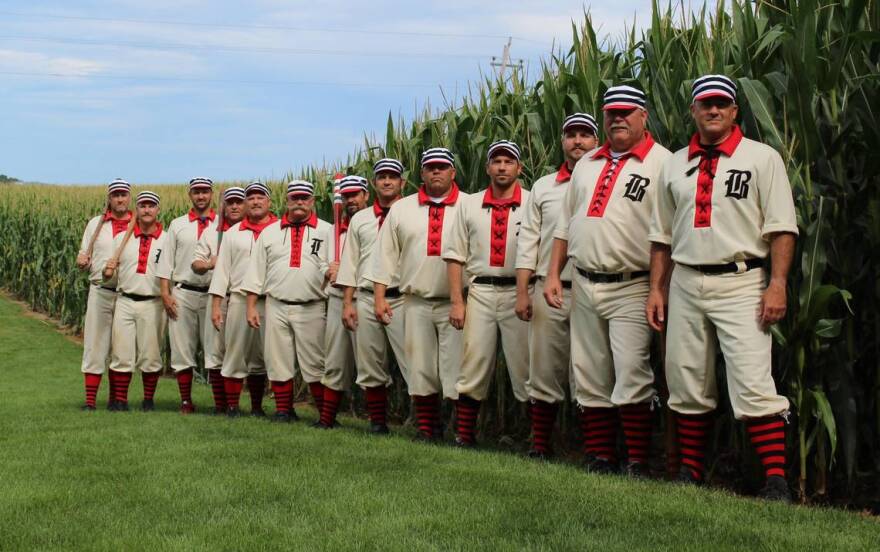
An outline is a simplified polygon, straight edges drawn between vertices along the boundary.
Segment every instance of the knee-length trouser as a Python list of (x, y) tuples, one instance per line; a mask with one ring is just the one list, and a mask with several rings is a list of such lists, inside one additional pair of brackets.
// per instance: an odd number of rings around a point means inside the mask
[(455, 386), (462, 360), (463, 346), (462, 332), (453, 328), (449, 321), (450, 303), (449, 299), (427, 299), (408, 293), (405, 297), (405, 308), (404, 321), (405, 355), (409, 377), (409, 394), (416, 396), (424, 396), (442, 392), (444, 397), (457, 400), (458, 396)]
[(271, 381), (288, 381), (294, 377), (298, 368), (305, 383), (321, 382), (324, 370), (324, 336), (326, 320), (326, 301), (319, 300), (304, 304), (288, 305), (269, 296), (266, 300), (265, 315), (263, 325), (265, 329), (264, 354), (268, 376)]
[(135, 369), (145, 373), (158, 372), (162, 369), (161, 348), (166, 326), (166, 316), (161, 298), (138, 301), (120, 295), (117, 299), (114, 312), (112, 328), (112, 349), (110, 369), (119, 372), (131, 372)]
[(206, 306), (210, 297), (207, 293), (189, 290), (174, 286), (171, 292), (177, 304), (177, 320), (169, 318), (168, 323), (168, 329), (171, 352), (171, 367), (176, 372), (196, 367), (198, 350), (201, 343), (204, 352), (208, 352), (203, 339), (207, 330), (207, 326), (211, 325), (210, 318), (206, 316)]
[(115, 291), (103, 288), (93, 283), (89, 287), (86, 312), (83, 331), (83, 355), (81, 369), (82, 373), (100, 374), (104, 373), (110, 358), (113, 316), (117, 295)]
[(244, 378), (251, 374), (261, 374), (266, 372), (266, 365), (264, 361), (263, 344), (266, 328), (265, 299), (258, 299), (257, 308), (261, 318), (261, 325), (258, 331), (247, 324), (246, 313), (246, 296), (234, 292), (228, 299), (226, 317), (224, 323), (224, 338), (225, 350), (221, 372), (224, 377), (240, 379)]
[(409, 379), (404, 350), (404, 335), (405, 313), (403, 297), (388, 298), (387, 301), (392, 310), (392, 321), (387, 327), (377, 320), (374, 313), (374, 295), (360, 290), (357, 300), (358, 324), (356, 333), (357, 383), (361, 388), (388, 386), (392, 384), (389, 352), (393, 352), (402, 376), (407, 384)]
[(529, 353), (528, 348), (528, 323), (519, 319), (515, 314), (516, 290), (515, 286), (498, 286), (483, 284), (472, 284), (469, 290), (463, 334), (464, 344), (462, 364), (455, 389), (458, 393), (480, 401), (485, 400), (496, 368), (497, 341), (500, 333), (505, 360), (514, 395), (517, 400), (523, 402), (528, 400), (527, 386)]
[(325, 357), (324, 372), (321, 382), (325, 386), (337, 391), (349, 391), (355, 371), (355, 354), (356, 342), (355, 333), (347, 329), (342, 322), (343, 299), (337, 296), (329, 295), (327, 302), (326, 327), (324, 337), (324, 353)]
[(205, 365), (206, 369), (222, 369), (223, 361), (225, 354), (225, 334), (226, 326), (225, 322), (228, 314), (228, 297), (224, 297), (220, 303), (221, 317), (224, 322), (221, 326), (219, 331), (214, 327), (211, 321), (213, 297), (209, 296), (206, 306), (205, 315), (207, 322), (203, 338)]
[(535, 285), (532, 297), (532, 318), (529, 324), (529, 376), (527, 387), (530, 398), (550, 403), (565, 401), (566, 388), (573, 396), (575, 387), (571, 368), (570, 355), (571, 343), (570, 339), (571, 289), (563, 288), (563, 307), (558, 309), (549, 306), (543, 296), (544, 280), (540, 278)]
[(649, 286), (648, 277), (617, 283), (595, 283), (575, 271), (573, 278), (573, 302), (571, 318), (571, 358), (576, 388), (576, 400), (583, 407), (610, 407), (651, 401), (655, 395), (653, 372), (650, 365), (650, 353), (651, 331), (646, 318), (645, 309)]
[(666, 367), (670, 409), (685, 414), (700, 414), (716, 409), (718, 398), (715, 364), (716, 336), (725, 360), (728, 390), (735, 419), (759, 418), (778, 414), (790, 408), (788, 400), (778, 394), (771, 372), (771, 334), (760, 326), (758, 313), (761, 297), (765, 288), (765, 277), (762, 269), (753, 269), (740, 274), (707, 275), (682, 265), (675, 265), (670, 283)]

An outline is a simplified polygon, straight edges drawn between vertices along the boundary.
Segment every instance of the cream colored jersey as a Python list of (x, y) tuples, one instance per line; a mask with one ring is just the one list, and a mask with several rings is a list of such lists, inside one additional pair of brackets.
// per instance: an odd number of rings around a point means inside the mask
[(449, 298), (449, 288), (445, 262), (441, 256), (444, 244), (450, 239), (455, 216), (461, 202), (468, 196), (454, 185), (448, 196), (439, 202), (434, 202), (421, 187), (418, 193), (399, 200), (393, 205), (380, 230), (369, 279), (374, 282), (390, 286), (394, 280), (394, 275), (398, 273), (401, 292), (427, 298)]
[(327, 295), (324, 288), (325, 276), (328, 266), (328, 242), (332, 240), (332, 225), (320, 219), (314, 213), (302, 224), (288, 223), (286, 215), (280, 220), (268, 226), (261, 234), (254, 246), (242, 288), (244, 292), (267, 295), (282, 302), (306, 302), (326, 299)]
[[(192, 261), (197, 260), (205, 262), (209, 262), (212, 257), (218, 254), (218, 230), (216, 225), (211, 225), (204, 230), (197, 242), (195, 247)], [(224, 219), (224, 226), (223, 233), (225, 238), (226, 234), (233, 225), (227, 223)], [(208, 271), (206, 275), (210, 276), (212, 272)]]
[[(161, 224), (156, 224), (156, 230), (151, 234), (142, 234), (140, 227), (136, 225), (120, 256), (117, 270), (118, 280), (117, 288), (120, 292), (146, 296), (160, 296), (160, 286), (157, 270), (162, 257), (165, 253), (167, 233), (163, 230)], [(120, 232), (114, 239), (114, 250), (121, 244), (125, 234)]]
[(523, 205), (528, 199), (530, 193), (515, 183), (513, 195), (510, 199), (498, 199), (493, 197), (491, 186), (485, 190), (460, 199), (452, 230), (443, 248), (443, 259), (463, 263), (466, 271), (472, 277), (482, 276), (511, 277), (515, 276), (514, 264), (516, 259), (517, 236), (524, 212)]
[(695, 134), (689, 146), (676, 152), (665, 165), (661, 174), (649, 237), (651, 241), (671, 245), (673, 261), (689, 265), (719, 264), (767, 257), (769, 250), (768, 235), (778, 232), (798, 233), (794, 204), (790, 185), (781, 156), (769, 146), (744, 137), (736, 126), (730, 137), (711, 151), (701, 147)]
[[(532, 270), (538, 277), (546, 277), (548, 272), (556, 223), (565, 193), (569, 186), (570, 173), (558, 171), (541, 178), (534, 183), (523, 209), (523, 216), (517, 240), (517, 255), (515, 268)], [(561, 275), (562, 280), (569, 281), (571, 277), (571, 266), (567, 264)]]
[[(332, 262), (335, 258), (335, 225), (331, 223), (329, 238), (327, 255), (328, 263)], [(325, 290), (329, 296), (333, 296), (342, 299), (344, 295), (343, 289), (332, 285), (328, 282)], [(340, 233), (340, 264), (343, 253), (348, 246), (348, 238), (349, 230), (345, 230)], [(337, 284), (338, 282), (338, 270), (337, 272)]]
[(242, 286), (249, 264), (249, 260), (255, 243), (262, 231), (270, 225), (277, 221), (277, 217), (272, 214), (264, 224), (254, 224), (245, 219), (229, 228), (224, 235), (211, 280), (209, 294), (223, 297), (230, 293), (244, 294)]
[(86, 254), (93, 235), (98, 225), (102, 225), (100, 232), (94, 243), (90, 261), (89, 276), (90, 282), (101, 285), (112, 286), (116, 285), (116, 275), (109, 281), (104, 281), (102, 275), (104, 267), (115, 251), (114, 239), (117, 235), (125, 233), (131, 217), (131, 213), (123, 220), (113, 221), (109, 212), (92, 218), (87, 224), (81, 242), (79, 254)]
[(647, 134), (646, 141), (619, 157), (612, 155), (609, 143), (582, 158), (576, 165), (560, 211), (554, 237), (568, 241), (568, 256), (577, 267), (593, 272), (617, 273), (649, 270), (650, 246), (648, 235), (659, 174), (664, 163), (672, 154)]
[[(369, 280), (368, 276), (371, 266), (372, 255), (380, 229), (388, 213), (381, 208), (377, 202), (373, 205), (356, 213), (350, 220), (346, 246), (342, 252), (337, 279), (337, 283), (344, 286), (368, 289), (373, 289), (373, 282)], [(396, 273), (391, 278), (388, 288), (399, 287), (399, 279)]]
[(191, 265), (194, 259), (198, 241), (208, 228), (216, 228), (216, 216), (213, 208), (201, 221), (192, 209), (188, 214), (173, 219), (167, 228), (166, 249), (158, 266), (157, 275), (161, 278), (177, 283), (182, 283), (197, 287), (207, 287), (212, 279), (210, 274), (199, 275), (192, 271)]

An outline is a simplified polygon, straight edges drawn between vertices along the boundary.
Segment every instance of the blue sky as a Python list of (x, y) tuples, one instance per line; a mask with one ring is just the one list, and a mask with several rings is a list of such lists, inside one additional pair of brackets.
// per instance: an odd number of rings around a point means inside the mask
[(120, 176), (137, 183), (183, 182), (198, 174), (219, 180), (279, 177), (304, 165), (343, 158), (362, 144), (364, 134), (383, 133), (389, 112), (409, 118), (427, 104), (442, 107), (444, 98), (460, 95), (468, 83), (491, 71), (490, 57), (500, 55), (507, 36), (513, 36), (511, 57), (525, 59), (533, 72), (555, 44), (569, 47), (572, 18), (580, 22), (587, 7), (603, 32), (617, 37), (626, 24), (649, 21), (650, 0), (622, 0), (589, 6), (580, 1), (373, 1), (369, 2), (252, 0), (248, 2), (192, 0), (41, 1), (0, 1), (0, 173), (32, 181), (56, 183), (101, 183)]

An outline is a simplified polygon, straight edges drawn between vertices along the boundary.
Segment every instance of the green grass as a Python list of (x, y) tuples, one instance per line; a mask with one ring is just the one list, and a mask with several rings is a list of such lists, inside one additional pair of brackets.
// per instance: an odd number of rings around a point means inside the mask
[[(509, 454), (463, 451), (412, 443), (406, 435), (377, 439), (364, 434), (362, 422), (344, 419), (344, 430), (316, 431), (303, 422), (282, 427), (257, 420), (178, 415), (174, 381), (161, 379), (156, 413), (80, 413), (81, 399), (80, 348), (40, 320), (23, 317), (19, 306), (0, 298), (0, 550), (42, 550), (432, 549), (437, 550), (510, 549), (584, 550), (685, 549), (871, 549), (880, 539), (880, 522), (842, 511), (768, 504), (723, 493), (620, 478), (587, 475), (572, 466), (534, 463)], [(197, 386), (196, 404), (210, 405), (207, 386)], [(135, 383), (130, 397), (139, 398), (141, 388)], [(99, 399), (103, 408), (106, 380)]]

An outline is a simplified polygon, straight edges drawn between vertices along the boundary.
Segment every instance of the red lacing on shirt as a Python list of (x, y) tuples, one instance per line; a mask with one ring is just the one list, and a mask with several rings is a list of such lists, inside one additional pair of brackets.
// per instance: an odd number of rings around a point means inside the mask
[(420, 205), (429, 205), (428, 212), (428, 231), (426, 247), (427, 251), (427, 256), (440, 256), (442, 247), (442, 236), (444, 215), (446, 206), (455, 204), (459, 195), (459, 189), (456, 183), (453, 182), (450, 192), (441, 202), (434, 203), (426, 191), (424, 185), (418, 189), (418, 200)]
[(596, 153), (592, 155), (592, 159), (606, 158), (606, 162), (597, 180), (592, 198), (588, 207), (587, 216), (601, 218), (604, 214), (619, 175), (627, 161), (632, 157), (636, 157), (642, 162), (655, 143), (650, 133), (646, 131), (644, 140), (630, 151), (617, 158), (612, 155), (610, 142), (606, 142)]
[(491, 208), (490, 255), (490, 267), (504, 267), (506, 259), (507, 233), (510, 209), (521, 204), (521, 187), (516, 183), (512, 198), (494, 198), (491, 186), (487, 189), (484, 195), (482, 206)]
[(148, 234), (142, 233), (140, 226), (135, 226), (134, 232), (134, 236), (139, 239), (138, 260), (136, 273), (141, 274), (145, 274), (146, 272), (152, 240), (157, 238), (161, 235), (162, 231), (161, 223), (158, 223), (153, 232)]
[(701, 158), (697, 167), (699, 171), (696, 184), (694, 220), (693, 224), (695, 228), (704, 228), (711, 227), (713, 185), (719, 159), (721, 154), (732, 156), (743, 137), (742, 132), (738, 126), (734, 125), (731, 135), (722, 143), (710, 148), (706, 148), (699, 143), (699, 134), (694, 134), (690, 141), (688, 149), (688, 160), (698, 156)]
[(308, 219), (298, 222), (293, 222), (289, 221), (286, 214), (282, 217), (281, 224), (281, 229), (290, 228), (291, 248), (289, 266), (293, 268), (298, 268), (301, 266), (302, 244), (307, 226), (314, 228), (317, 226), (317, 215), (313, 212)]

